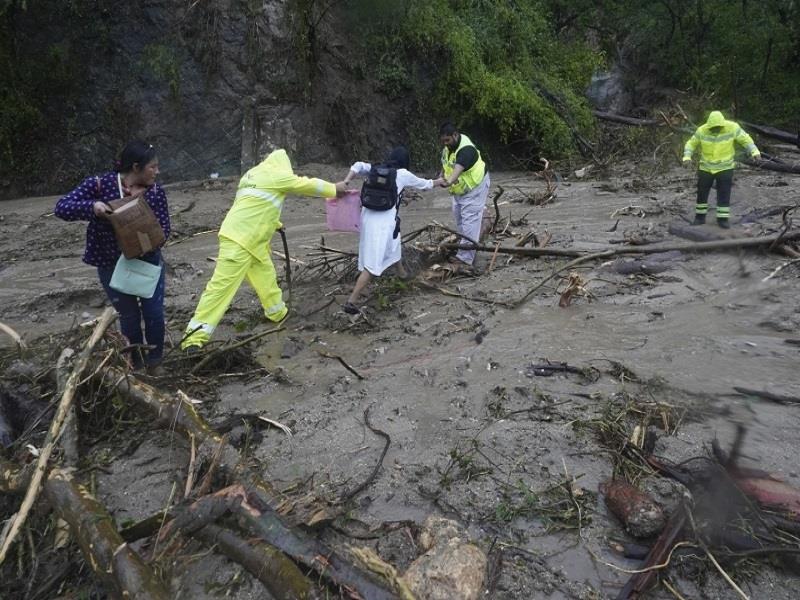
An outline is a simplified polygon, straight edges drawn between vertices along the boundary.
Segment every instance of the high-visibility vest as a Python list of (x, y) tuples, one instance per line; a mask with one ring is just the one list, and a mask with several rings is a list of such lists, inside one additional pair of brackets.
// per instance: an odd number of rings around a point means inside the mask
[(283, 204), (287, 194), (323, 197), (336, 197), (336, 189), (334, 184), (320, 179), (303, 177), (295, 175), (285, 150), (281, 149), (273, 151), (262, 163), (250, 169), (240, 180), (235, 200), (220, 228), (219, 236), (232, 240), (244, 248), (257, 259), (263, 262), (269, 254), (269, 242), (275, 231), (281, 226), (280, 219)]
[[(684, 162), (690, 160), (699, 145), (700, 151), (699, 169), (712, 174), (735, 168), (735, 145), (739, 144), (752, 157), (760, 156), (760, 152), (749, 135), (736, 122), (725, 120), (721, 112), (713, 111), (706, 123), (699, 127), (685, 145), (683, 157)], [(711, 132), (711, 127), (721, 127), (719, 133), (715, 134)]]
[[(451, 194), (458, 195), (462, 195), (477, 187), (482, 182), (485, 175), (485, 163), (483, 162), (479, 151), (475, 148), (478, 153), (478, 158), (475, 164), (469, 169), (462, 172), (456, 182), (448, 188)], [(454, 152), (445, 146), (442, 153), (441, 159), (444, 177), (449, 178), (453, 171), (456, 163), (456, 158), (458, 151), (465, 147), (475, 147), (471, 141), (463, 132), (460, 136), (460, 142), (458, 147)]]

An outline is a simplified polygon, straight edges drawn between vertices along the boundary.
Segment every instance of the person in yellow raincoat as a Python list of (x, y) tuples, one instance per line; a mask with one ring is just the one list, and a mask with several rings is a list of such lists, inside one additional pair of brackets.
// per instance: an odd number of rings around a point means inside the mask
[(287, 194), (322, 197), (342, 196), (346, 186), (341, 182), (335, 184), (320, 179), (303, 177), (294, 174), (288, 155), (282, 148), (269, 154), (264, 161), (252, 168), (241, 178), (235, 199), (221, 226), (219, 233), (219, 253), (214, 272), (203, 293), (193, 316), (188, 325), (181, 348), (185, 350), (195, 349), (206, 344), (227, 310), (245, 277), (257, 293), (267, 319), (277, 323), (284, 319), (288, 311), (284, 302), (270, 254), (270, 242), (274, 233), (283, 226), (280, 221), (282, 206)]
[(683, 164), (691, 169), (693, 155), (699, 150), (699, 162), (694, 225), (704, 225), (709, 206), (708, 199), (712, 185), (716, 182), (717, 192), (716, 214), (718, 226), (729, 229), (730, 202), (735, 164), (735, 146), (739, 144), (752, 159), (760, 160), (761, 155), (752, 138), (736, 122), (727, 120), (720, 111), (712, 111), (706, 123), (700, 126), (684, 146)]

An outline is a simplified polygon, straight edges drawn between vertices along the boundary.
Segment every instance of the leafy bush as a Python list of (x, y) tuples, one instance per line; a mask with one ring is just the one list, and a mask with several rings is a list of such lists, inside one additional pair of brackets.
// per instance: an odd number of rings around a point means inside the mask
[[(584, 135), (592, 133), (593, 120), (582, 94), (592, 72), (602, 61), (602, 56), (591, 52), (583, 42), (559, 39), (551, 27), (547, 3), (541, 0), (520, 0), (512, 5), (500, 0), (408, 0), (400, 4), (381, 1), (365, 6), (357, 2), (350, 9), (361, 17), (358, 22), (369, 54), (382, 56), (378, 71), (380, 88), (397, 94), (412, 86), (418, 97), (427, 96), (425, 104), (438, 118), (451, 117), (466, 129), (477, 126), (505, 142), (523, 139), (548, 156), (564, 156), (572, 151), (573, 129)], [(391, 61), (385, 61), (387, 40), (391, 40)]]

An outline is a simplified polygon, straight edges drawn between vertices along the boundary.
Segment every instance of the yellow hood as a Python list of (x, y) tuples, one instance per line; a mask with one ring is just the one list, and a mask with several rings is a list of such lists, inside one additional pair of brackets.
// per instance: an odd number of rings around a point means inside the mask
[(710, 128), (724, 126), (726, 121), (723, 115), (720, 111), (712, 111), (705, 125)]
[(297, 179), (293, 171), (289, 157), (284, 149), (279, 149), (270, 153), (261, 163), (250, 169), (240, 181), (239, 187), (251, 187), (281, 191), (291, 188)]

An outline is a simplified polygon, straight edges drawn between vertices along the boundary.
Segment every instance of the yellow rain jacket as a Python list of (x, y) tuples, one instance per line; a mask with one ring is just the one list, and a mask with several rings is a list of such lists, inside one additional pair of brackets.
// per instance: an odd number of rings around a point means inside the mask
[[(699, 127), (685, 145), (683, 157), (683, 162), (690, 161), (695, 151), (699, 145), (700, 151), (699, 170), (713, 174), (735, 168), (735, 144), (739, 144), (753, 158), (760, 158), (760, 152), (749, 135), (735, 122), (726, 120), (720, 111), (712, 111), (706, 123)], [(721, 131), (715, 134), (710, 131), (714, 127), (721, 127)]]
[(219, 232), (219, 237), (223, 237), (235, 242), (244, 248), (258, 260), (264, 262), (269, 254), (269, 243), (275, 231), (281, 227), (280, 218), (283, 204), (287, 194), (333, 198), (337, 195), (335, 185), (320, 179), (303, 177), (294, 174), (289, 158), (282, 148), (268, 155), (264, 161), (252, 168), (241, 178), (233, 205), (225, 217)]
[(289, 193), (307, 196), (336, 197), (336, 185), (319, 179), (295, 176), (285, 150), (273, 151), (262, 163), (251, 169), (241, 178), (235, 200), (224, 220), (219, 233), (219, 252), (214, 272), (199, 300), (196, 310), (186, 329), (186, 335), (181, 345), (182, 349), (206, 344), (222, 319), (242, 282), (246, 279), (257, 293), (267, 319), (274, 322), (280, 322), (288, 313), (270, 255), (270, 241), (276, 230), (281, 227), (280, 218), (284, 199)]

